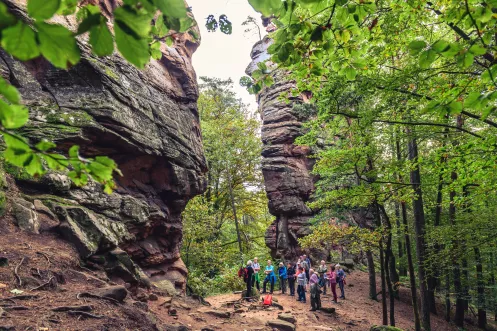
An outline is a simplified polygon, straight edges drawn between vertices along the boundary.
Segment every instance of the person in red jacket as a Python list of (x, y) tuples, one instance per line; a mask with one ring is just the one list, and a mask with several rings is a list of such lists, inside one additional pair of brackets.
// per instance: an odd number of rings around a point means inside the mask
[(337, 295), (336, 291), (337, 281), (337, 274), (335, 268), (335, 266), (331, 266), (331, 268), (328, 274), (328, 278), (330, 283), (330, 287), (333, 295), (333, 302), (337, 303)]

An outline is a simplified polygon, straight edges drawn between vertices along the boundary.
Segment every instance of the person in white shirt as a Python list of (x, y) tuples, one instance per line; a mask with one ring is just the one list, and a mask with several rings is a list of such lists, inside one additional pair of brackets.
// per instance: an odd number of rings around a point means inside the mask
[(260, 291), (260, 280), (259, 276), (260, 264), (258, 263), (258, 259), (256, 256), (253, 260), (252, 268), (254, 269), (254, 273), (252, 279), (252, 285), (253, 287), (255, 283), (256, 289)]

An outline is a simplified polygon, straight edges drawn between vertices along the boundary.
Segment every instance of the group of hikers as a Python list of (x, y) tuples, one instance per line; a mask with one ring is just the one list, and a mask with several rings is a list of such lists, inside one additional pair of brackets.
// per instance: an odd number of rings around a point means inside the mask
[[(288, 262), (286, 267), (282, 261), (280, 262), (277, 270), (280, 286), (281, 293), (286, 295), (288, 286), (289, 296), (295, 296), (295, 285), (297, 285), (298, 302), (306, 303), (306, 293), (308, 289), (310, 293), (311, 311), (319, 310), (321, 307), (321, 300), (320, 293), (326, 295), (327, 287), (329, 287), (333, 295), (333, 302), (338, 303), (338, 297), (336, 291), (337, 283), (341, 292), (340, 299), (345, 299), (345, 293), (344, 286), (346, 283), (346, 276), (344, 271), (339, 264), (330, 267), (330, 271), (323, 259), (316, 270), (311, 268), (311, 259), (304, 255), (299, 257), (298, 261), (295, 263)], [(254, 285), (260, 292), (260, 279), (259, 274), (261, 267), (256, 256), (253, 261), (249, 260), (244, 270), (244, 279), (246, 283), (247, 289), (246, 299), (250, 301), (252, 292)], [(274, 288), (277, 278), (272, 261), (268, 260), (264, 272), (263, 289), (262, 294), (266, 293), (268, 282), (270, 287), (269, 294), (273, 294)]]

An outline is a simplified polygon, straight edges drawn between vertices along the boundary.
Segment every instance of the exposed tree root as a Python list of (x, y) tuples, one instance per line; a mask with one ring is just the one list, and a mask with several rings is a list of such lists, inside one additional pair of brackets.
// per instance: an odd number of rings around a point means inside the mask
[(92, 314), (84, 311), (75, 310), (77, 311), (70, 310), (72, 311), (68, 311), (68, 314), (74, 316), (79, 316), (91, 318), (98, 319), (102, 319), (106, 316)]
[(22, 286), (22, 280), (19, 275), (18, 272), (20, 267), (23, 263), (25, 259), (25, 257), (23, 257), (18, 265), (15, 267), (14, 272), (16, 278), (18, 282), (19, 287)]

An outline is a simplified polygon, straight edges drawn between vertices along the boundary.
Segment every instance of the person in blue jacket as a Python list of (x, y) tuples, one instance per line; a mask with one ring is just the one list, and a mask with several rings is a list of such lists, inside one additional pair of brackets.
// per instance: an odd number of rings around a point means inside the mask
[(341, 266), (339, 265), (341, 264), (336, 264), (335, 266), (337, 270), (337, 282), (341, 291), (341, 295), (340, 297), (341, 299), (345, 299), (345, 295), (344, 288), (346, 275)]
[(266, 276), (263, 282), (263, 290), (262, 294), (267, 293), (266, 290), (266, 285), (269, 281), (270, 285), (270, 294), (273, 294), (274, 286), (274, 285), (276, 281), (276, 277), (274, 271), (274, 267), (271, 260), (267, 260), (267, 265), (264, 272)]
[(287, 268), (285, 267), (283, 262), (280, 262), (279, 264), (278, 273), (280, 281), (280, 285), (282, 293), (283, 294), (285, 294), (286, 290), (287, 274)]

